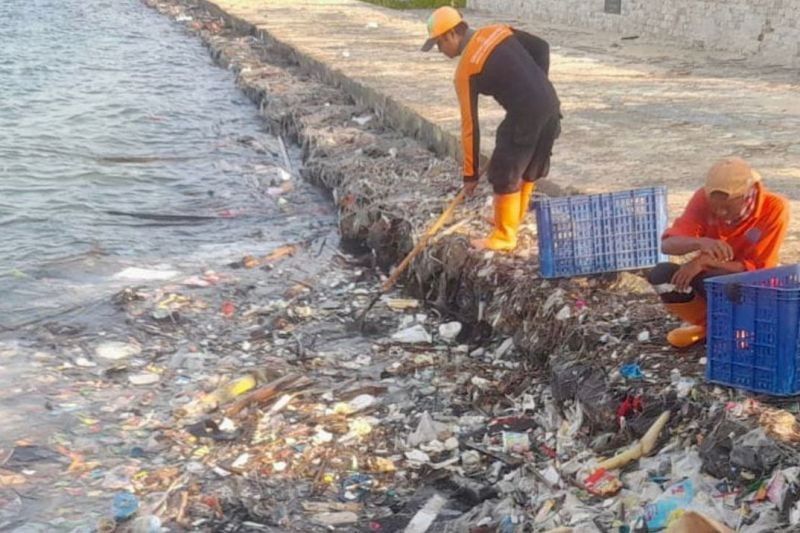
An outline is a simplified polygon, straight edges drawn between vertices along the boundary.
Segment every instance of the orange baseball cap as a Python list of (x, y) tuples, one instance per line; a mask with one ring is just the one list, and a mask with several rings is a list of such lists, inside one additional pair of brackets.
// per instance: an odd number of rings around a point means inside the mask
[(429, 51), (435, 45), (437, 40), (443, 35), (454, 28), (463, 21), (461, 14), (455, 9), (449, 6), (445, 6), (437, 9), (431, 14), (427, 21), (428, 37), (421, 49), (423, 51)]
[(731, 197), (743, 195), (747, 193), (753, 185), (761, 180), (760, 174), (751, 168), (751, 167), (744, 159), (737, 157), (731, 157), (716, 162), (711, 168), (708, 173), (704, 187), (707, 193), (720, 192), (724, 193)]

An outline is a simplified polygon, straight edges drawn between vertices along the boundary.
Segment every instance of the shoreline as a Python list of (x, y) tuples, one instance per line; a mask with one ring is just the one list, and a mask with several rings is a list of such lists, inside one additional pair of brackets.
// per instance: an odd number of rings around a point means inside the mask
[[(678, 451), (690, 458), (704, 442), (685, 430), (700, 425), (717, 432), (727, 421), (715, 408), (723, 397), (736, 402), (743, 394), (701, 383), (704, 363), (697, 347), (679, 361), (663, 341), (670, 320), (663, 312), (661, 304), (641, 277), (631, 273), (551, 281), (540, 279), (530, 256), (482, 254), (471, 251), (461, 228), (437, 239), (407, 272), (405, 291), (444, 315), (457, 318), (469, 334), (461, 339), (478, 349), (466, 352), (481, 359), (485, 352), (483, 347), (504, 339), (484, 360), (502, 368), (513, 390), (534, 379), (544, 384), (543, 401), (547, 406), (548, 393), (562, 407), (574, 404), (590, 435), (616, 426), (618, 397), (625, 384), (616, 369), (624, 362), (640, 362), (655, 389), (646, 393), (648, 408), (629, 422), (627, 439), (642, 437), (660, 413), (671, 411), (670, 432), (681, 435), (686, 447)], [(457, 175), (455, 161), (427, 155), (428, 164), (411, 174), (406, 165), (426, 158), (426, 146), (392, 130), (392, 122), (369, 120), (362, 126), (365, 108), (381, 118), (381, 110), (357, 102), (330, 114), (320, 110), (318, 96), (338, 102), (353, 96), (319, 75), (318, 67), (307, 67), (290, 48), (269, 38), (267, 33), (216, 10), (240, 32), (243, 26), (253, 45), (272, 48), (259, 58), (221, 37), (200, 33), (216, 60), (237, 72), (238, 83), (259, 106), (274, 128), (303, 147), (304, 177), (332, 191), (339, 213), (341, 238), (364, 243), (371, 251), (375, 265), (385, 270), (400, 260), (412, 244), (408, 238), (398, 243), (395, 235), (421, 231), (436, 212), (436, 206), (408, 200), (402, 193), (406, 188), (433, 198), (447, 197), (455, 189), (446, 177)], [(313, 94), (316, 105), (274, 89), (294, 85), (281, 77), (288, 72), (295, 82), (302, 80), (303, 94)], [(356, 145), (356, 155), (384, 156), (375, 169), (347, 158)], [(454, 522), (476, 524), (476, 510), (487, 503), (487, 496), (472, 500), (473, 509)], [(470, 231), (480, 227), (481, 205), (466, 205)], [(484, 396), (483, 377), (468, 379), (473, 395)], [(733, 516), (718, 508), (705, 511), (730, 525)], [(505, 500), (501, 500), (492, 516), (501, 523), (518, 514), (496, 515)], [(533, 246), (530, 227), (523, 234), (521, 248)], [(384, 144), (386, 135), (395, 142), (403, 141), (403, 151)], [(680, 383), (689, 383), (691, 397), (679, 391)], [(690, 475), (690, 471), (673, 470), (673, 475)], [(276, 72), (269, 66), (277, 62), (283, 71)], [(215, 5), (209, 0), (198, 0), (201, 6)], [(508, 354), (509, 341), (518, 355)], [(386, 175), (393, 177), (389, 182), (378, 181)], [(626, 506), (624, 497), (613, 504)], [(456, 456), (464, 466), (465, 455)]]
[[(355, 252), (344, 253), (327, 241), (333, 230), (304, 242), (287, 242), (264, 257), (247, 256), (232, 264), (162, 285), (127, 288), (110, 299), (119, 319), (98, 335), (53, 324), (26, 330), (33, 342), (16, 355), (36, 362), (49, 382), (46, 409), (70, 422), (70, 434), (40, 444), (57, 457), (52, 476), (70, 480), (69, 490), (111, 505), (112, 495), (127, 491), (139, 500), (138, 515), (115, 522), (106, 515), (95, 524), (99, 531), (246, 531), (402, 531), (413, 522), (430, 522), (416, 531), (516, 530), (593, 532), (614, 529), (664, 493), (664, 487), (688, 476), (707, 497), (694, 502), (707, 514), (736, 526), (740, 501), (734, 490), (720, 489), (720, 470), (707, 480), (705, 449), (734, 422), (736, 438), (760, 427), (759, 409), (770, 409), (739, 392), (703, 383), (700, 347), (680, 356), (663, 345), (670, 320), (642, 276), (630, 272), (564, 280), (542, 280), (537, 273), (533, 216), (524, 226), (518, 255), (483, 254), (469, 249), (468, 235), (486, 231), (482, 198), (471, 199), (405, 275), (402, 288), (393, 289), (369, 314), (366, 334), (355, 333), (354, 322), (377, 290), (383, 273), (399, 261), (459, 186), (456, 163), (395, 128), (382, 111), (356, 99), (286, 47), (252, 32), (253, 25), (207, 10), (211, 0), (141, 0), (201, 38), (217, 65), (230, 70), (275, 135), (300, 147), (302, 167), (287, 169), (330, 195), (341, 237)], [(601, 460), (627, 448), (667, 413), (670, 419), (650, 458), (612, 475), (620, 491), (608, 496), (588, 487), (587, 478)], [(752, 522), (770, 526), (788, 521), (766, 502)], [(620, 370), (628, 362), (641, 366), (640, 380), (629, 380)], [(769, 438), (784, 461), (776, 469), (797, 463)], [(621, 415), (629, 399), (638, 399), (640, 405)], [(743, 488), (753, 484), (747, 479), (729, 482)], [(79, 394), (96, 405), (74, 399)]]

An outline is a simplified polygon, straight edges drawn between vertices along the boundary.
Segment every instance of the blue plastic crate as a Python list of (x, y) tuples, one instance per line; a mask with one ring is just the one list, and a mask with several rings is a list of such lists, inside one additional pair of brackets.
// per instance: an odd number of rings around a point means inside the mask
[(661, 237), (667, 226), (667, 191), (663, 186), (610, 193), (552, 198), (536, 198), (535, 205), (538, 233), (540, 270), (541, 275), (546, 278), (566, 277), (650, 267), (667, 259), (660, 251)]
[(761, 393), (780, 396), (800, 394), (800, 337), (797, 332), (800, 318), (800, 264), (776, 268), (711, 278), (705, 281), (708, 303), (708, 323), (706, 379), (712, 382)]

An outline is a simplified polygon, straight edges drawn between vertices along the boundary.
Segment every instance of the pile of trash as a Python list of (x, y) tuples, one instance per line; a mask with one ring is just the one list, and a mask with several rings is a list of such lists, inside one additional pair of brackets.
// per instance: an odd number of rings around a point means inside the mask
[[(375, 339), (365, 351), (318, 360), (293, 336), (285, 342), (307, 371), (286, 370), (211, 416), (210, 435), (238, 436), (210, 453), (219, 477), (230, 480), (219, 502), (227, 521), (233, 512), (243, 523), (290, 527), (312, 524), (393, 531), (557, 529), (606, 530), (616, 527), (658, 529), (669, 525), (695, 531), (699, 520), (720, 531), (724, 527), (778, 530), (780, 524), (798, 524), (793, 433), (796, 403), (782, 410), (743, 400), (734, 392), (702, 384), (703, 359), (698, 350), (679, 360), (660, 343), (667, 325), (658, 320), (662, 313), (643, 278), (632, 274), (555, 283), (537, 279), (534, 262), (527, 255), (497, 256), (470, 251), (464, 234), (481, 226), (482, 205), (476, 199), (412, 266), (405, 287), (415, 299), (385, 298), (366, 325)], [(387, 268), (412, 247), (412, 231), (423, 227), (441, 207), (439, 199), (454, 190), (455, 163), (434, 157), (418, 144), (382, 127), (369, 110), (359, 109), (342, 92), (302, 73), (279, 43), (240, 34), (190, 2), (159, 2), (200, 33), (220, 63), (237, 71), (240, 85), (259, 103), (275, 129), (304, 146), (306, 178), (333, 191), (343, 240), (364, 246), (372, 266)], [(325, 320), (344, 325), (368, 304), (370, 284), (357, 274), (347, 304)], [(523, 251), (536, 235), (523, 231)], [(222, 519), (218, 508), (203, 519)], [(734, 423), (740, 432), (726, 431)]]
[[(673, 370), (668, 381), (657, 378), (643, 362), (620, 364), (610, 376), (590, 361), (552, 362), (549, 371), (524, 361), (509, 338), (495, 338), (479, 345), (460, 342), (466, 325), (433, 317), (416, 300), (385, 297), (376, 311), (380, 323), (390, 329), (367, 345), (334, 354), (312, 351), (289, 363), (284, 354), (269, 362), (270, 375), (243, 374), (177, 409), (172, 452), (180, 451), (197, 482), (182, 517), (196, 527), (237, 523), (257, 530), (261, 527), (310, 530), (317, 526), (369, 529), (373, 531), (609, 531), (613, 529), (689, 531), (774, 531), (800, 523), (800, 482), (796, 448), (800, 443), (800, 426), (794, 414), (702, 384), (696, 376), (684, 376)], [(302, 339), (321, 323), (350, 320), (356, 308), (332, 309), (336, 296), (315, 293), (305, 302), (315, 318), (290, 330)]]
[[(800, 522), (800, 485), (797, 449), (800, 437), (796, 403), (778, 408), (702, 384), (697, 374), (659, 379), (645, 359), (618, 365), (608, 375), (589, 358), (551, 362), (549, 371), (521, 357), (511, 338), (495, 337), (478, 344), (463, 340), (469, 326), (425, 311), (418, 300), (388, 295), (373, 309), (382, 332), (366, 339), (342, 332), (369, 300), (371, 283), (354, 281), (359, 271), (344, 261), (323, 276), (265, 302), (261, 291), (245, 290), (248, 278), (240, 272), (238, 282), (216, 273), (202, 276), (218, 284), (204, 288), (122, 292), (116, 300), (136, 341), (96, 339), (91, 356), (74, 362), (110, 382), (121, 381), (143, 393), (139, 401), (107, 410), (122, 422), (131, 454), (115, 467), (101, 469), (79, 450), (55, 452), (29, 445), (17, 446), (3, 462), (4, 476), (20, 475), (36, 461), (49, 460), (109, 492), (111, 517), (97, 525), (99, 530), (159, 531), (162, 527), (222, 531), (319, 530), (334, 527), (380, 531), (609, 531), (613, 529), (689, 531), (788, 531)], [(160, 409), (159, 396), (169, 400), (171, 410)], [(275, 280), (286, 274), (273, 265)], [(161, 313), (168, 298), (169, 318)]]
[[(171, 381), (171, 412), (152, 412), (137, 426), (149, 435), (139, 457), (105, 475), (105, 486), (119, 490), (112, 500), (116, 523), (158, 531), (152, 524), (218, 531), (320, 530), (334, 528), (380, 531), (657, 531), (780, 531), (800, 524), (800, 428), (796, 402), (781, 409), (701, 382), (698, 373), (684, 375), (673, 368), (664, 380), (647, 357), (601, 366), (586, 356), (550, 361), (549, 368), (521, 356), (510, 337), (494, 336), (476, 343), (469, 340), (469, 325), (427, 311), (419, 300), (387, 294), (374, 308), (376, 333), (366, 338), (345, 331), (370, 299), (373, 282), (361, 281), (350, 260), (340, 259), (324, 276), (287, 289), (281, 297), (264, 302), (262, 292), (242, 290), (242, 280), (207, 289), (206, 306), (188, 306), (189, 293), (172, 298), (185, 302), (179, 319), (156, 318), (163, 293), (127, 291), (116, 298), (138, 336), (147, 331), (148, 347), (108, 340), (96, 346), (96, 358), (119, 361), (161, 351), (173, 354), (165, 364), (152, 362), (144, 372), (117, 367), (134, 387), (148, 388)], [(287, 273), (273, 264), (270, 277), (281, 278)], [(214, 353), (230, 353), (220, 361)]]
[[(101, 468), (80, 448), (61, 456), (61, 467), (109, 492), (111, 516), (97, 526), (102, 530), (159, 531), (161, 527), (221, 531), (318, 530), (336, 528), (381, 531), (609, 531), (613, 529), (689, 531), (780, 531), (800, 524), (797, 402), (778, 408), (701, 382), (699, 371), (683, 373), (673, 365), (664, 378), (646, 335), (616, 346), (631, 346), (624, 357), (602, 361), (577, 351), (572, 358), (551, 358), (547, 366), (522, 356), (511, 337), (496, 334), (474, 341), (475, 325), (441, 316), (416, 299), (389, 294), (371, 311), (374, 334), (365, 338), (348, 329), (372, 298), (375, 282), (356, 266), (357, 258), (335, 254), (324, 272), (276, 292), (274, 284), (287, 278), (306, 259), (300, 250), (294, 256), (272, 253), (268, 262), (248, 255), (226, 272), (206, 273), (161, 288), (125, 290), (113, 300), (125, 317), (129, 339), (93, 339), (90, 354), (73, 362), (104, 381), (121, 383), (142, 393), (137, 401), (107, 411), (122, 422), (131, 452), (124, 461)], [(22, 446), (13, 450), (4, 467), (10, 472), (23, 471), (45, 451)], [(58, 337), (66, 351), (77, 354), (87, 340)]]
[[(61, 446), (21, 444), (1, 456), (0, 481), (23, 484), (33, 462), (44, 460), (72, 475), (75, 483), (108, 496), (110, 513), (95, 526), (100, 531), (161, 532), (162, 528), (215, 531), (353, 530), (422, 532), (431, 531), (767, 531), (796, 530), (800, 522), (799, 402), (774, 405), (702, 382), (703, 356), (697, 349), (681, 358), (662, 346), (664, 331), (657, 299), (635, 273), (555, 283), (538, 279), (530, 256), (478, 254), (468, 248), (461, 231), (480, 224), (481, 205), (470, 205), (464, 222), (455, 222), (411, 268), (404, 294), (385, 294), (367, 316), (363, 336), (356, 321), (377, 292), (376, 268), (394, 264), (413, 244), (413, 230), (424, 227), (455, 175), (454, 164), (436, 158), (417, 143), (378, 126), (339, 91), (305, 76), (273, 45), (242, 35), (192, 2), (146, 0), (201, 34), (218, 60), (236, 70), (244, 89), (263, 103), (265, 115), (281, 133), (303, 145), (306, 156), (303, 176), (334, 191), (343, 241), (358, 244), (360, 253), (320, 255), (313, 247), (291, 243), (266, 255), (247, 256), (226, 268), (158, 287), (129, 287), (112, 300), (122, 319), (113, 335), (86, 337), (52, 325), (36, 330), (38, 346), (57, 346), (70, 359), (60, 367), (87, 397), (94, 386), (108, 404), (80, 420), (89, 436), (115, 421), (114, 434)], [(94, 462), (97, 441), (126, 450), (107, 465)], [(70, 414), (78, 402), (64, 392), (53, 408)], [(297, 280), (309, 263), (323, 266)]]

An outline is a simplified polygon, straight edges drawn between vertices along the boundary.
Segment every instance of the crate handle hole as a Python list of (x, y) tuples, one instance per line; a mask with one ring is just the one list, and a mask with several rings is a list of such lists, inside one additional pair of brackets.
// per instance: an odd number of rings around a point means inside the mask
[(734, 335), (736, 348), (739, 350), (749, 350), (750, 346), (750, 333), (746, 330), (735, 330)]
[(741, 284), (736, 283), (732, 283), (725, 286), (725, 294), (730, 302), (737, 304), (741, 304), (744, 303), (744, 296)]

